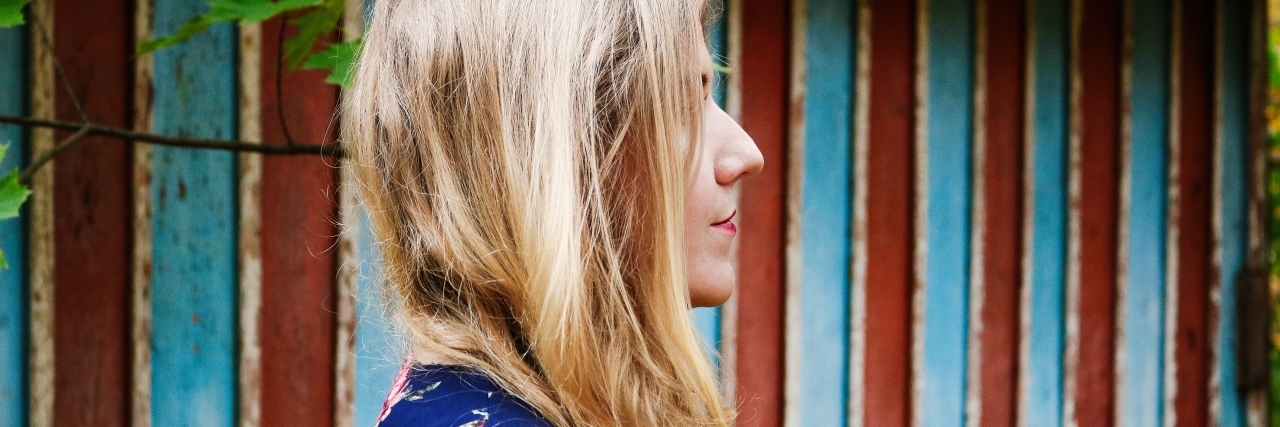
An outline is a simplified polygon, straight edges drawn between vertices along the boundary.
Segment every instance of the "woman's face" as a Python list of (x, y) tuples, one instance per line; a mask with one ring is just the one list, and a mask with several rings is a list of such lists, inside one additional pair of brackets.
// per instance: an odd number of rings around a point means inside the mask
[(752, 139), (716, 104), (711, 95), (713, 86), (714, 74), (711, 58), (705, 44), (699, 42), (703, 85), (703, 143), (693, 173), (686, 202), (685, 223), (685, 241), (687, 274), (693, 306), (717, 306), (728, 300), (736, 284), (736, 275), (730, 258), (732, 242), (737, 233), (735, 187), (742, 178), (759, 172), (763, 166), (763, 157)]

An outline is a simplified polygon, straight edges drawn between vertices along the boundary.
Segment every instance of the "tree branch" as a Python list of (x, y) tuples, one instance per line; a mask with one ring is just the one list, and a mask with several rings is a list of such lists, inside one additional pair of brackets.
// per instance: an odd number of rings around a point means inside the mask
[[(182, 137), (161, 135), (92, 123), (79, 123), (31, 118), (22, 116), (0, 115), (0, 123), (8, 123), (28, 127), (49, 128), (72, 131), (83, 131), (86, 136), (95, 135), (160, 145), (242, 152), (251, 152), (269, 155), (319, 155), (341, 157), (346, 155), (345, 150), (336, 144), (318, 144), (310, 143), (286, 144), (270, 144), (258, 142), (251, 142), (229, 139), (217, 139)], [(68, 141), (64, 141), (60, 146)]]
[(24, 185), (29, 185), (32, 177), (38, 169), (62, 152), (80, 142), (89, 132), (89, 127), (85, 126), (80, 128), (77, 132), (70, 136), (48, 151), (42, 154), (32, 162), (19, 173), (18, 182)]

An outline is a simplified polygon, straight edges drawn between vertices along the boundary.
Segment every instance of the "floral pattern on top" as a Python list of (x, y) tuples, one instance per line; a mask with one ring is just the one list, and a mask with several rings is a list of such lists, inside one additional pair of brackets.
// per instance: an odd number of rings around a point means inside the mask
[(550, 427), (550, 423), (525, 403), (496, 385), (488, 376), (476, 370), (462, 366), (417, 364), (410, 358), (404, 363), (385, 400), (376, 427)]

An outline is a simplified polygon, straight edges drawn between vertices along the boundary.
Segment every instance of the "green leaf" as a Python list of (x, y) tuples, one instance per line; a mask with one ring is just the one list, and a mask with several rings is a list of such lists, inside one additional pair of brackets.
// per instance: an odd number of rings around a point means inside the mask
[(150, 53), (159, 49), (183, 42), (208, 29), (212, 24), (238, 20), (248, 23), (256, 23), (276, 16), (285, 12), (321, 5), (326, 0), (216, 0), (210, 3), (211, 9), (209, 13), (192, 18), (182, 25), (175, 34), (147, 41), (140, 44), (137, 49), (138, 54)]
[(24, 24), (25, 22), (22, 10), (29, 0), (0, 0), (0, 28), (6, 28)]
[(0, 179), (0, 219), (6, 219), (18, 216), (19, 209), (26, 200), (30, 194), (30, 190), (18, 182), (18, 172), (16, 169)]
[(353, 66), (362, 44), (362, 38), (357, 40), (329, 45), (326, 49), (311, 56), (303, 66), (304, 69), (329, 69), (330, 73), (325, 82), (349, 88), (353, 74)]
[(311, 56), (314, 46), (321, 36), (331, 33), (336, 30), (345, 7), (345, 0), (324, 0), (322, 4), (306, 14), (290, 20), (293, 24), (297, 26), (300, 31), (286, 41), (284, 47), (286, 62), (289, 69), (297, 69)]
[(137, 54), (144, 54), (153, 52), (161, 48), (170, 46), (185, 41), (206, 30), (215, 22), (209, 16), (205, 15), (192, 18), (182, 25), (175, 34), (147, 41), (140, 44), (137, 49)]

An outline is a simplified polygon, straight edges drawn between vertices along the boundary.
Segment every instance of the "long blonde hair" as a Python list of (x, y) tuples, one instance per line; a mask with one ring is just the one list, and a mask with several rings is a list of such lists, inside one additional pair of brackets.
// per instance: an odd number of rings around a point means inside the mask
[(384, 276), (400, 325), (413, 343), (485, 372), (558, 425), (728, 425), (734, 414), (721, 402), (714, 371), (688, 315), (690, 304), (684, 270), (683, 219), (687, 174), (701, 134), (700, 49), (707, 2), (700, 0), (378, 0), (359, 60), (353, 86), (345, 101), (344, 137), (360, 177), (362, 193), (383, 257)]

